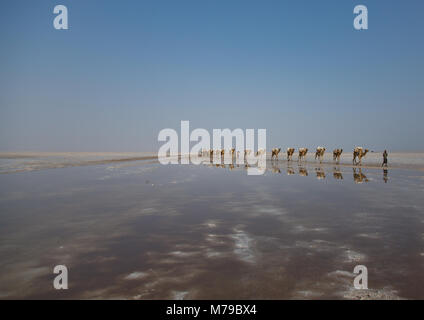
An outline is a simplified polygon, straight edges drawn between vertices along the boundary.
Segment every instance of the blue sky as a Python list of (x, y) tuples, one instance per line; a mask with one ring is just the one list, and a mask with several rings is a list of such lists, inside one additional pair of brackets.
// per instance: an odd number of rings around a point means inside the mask
[[(0, 151), (158, 151), (157, 134), (163, 128), (179, 128), (180, 120), (189, 120), (192, 128), (267, 128), (268, 148), (276, 146), (313, 147), (323, 145), (329, 148), (342, 147), (347, 150), (358, 144), (374, 150), (424, 150), (423, 108), (424, 94), (424, 1), (414, 1), (298, 1), (201, 0), (191, 1), (97, 1), (93, 0), (33, 1), (7, 0), (0, 3)], [(369, 12), (369, 30), (359, 32), (353, 28), (353, 7), (365, 3)], [(59, 4), (66, 5), (69, 11), (69, 30), (54, 30), (53, 25), (53, 7)]]

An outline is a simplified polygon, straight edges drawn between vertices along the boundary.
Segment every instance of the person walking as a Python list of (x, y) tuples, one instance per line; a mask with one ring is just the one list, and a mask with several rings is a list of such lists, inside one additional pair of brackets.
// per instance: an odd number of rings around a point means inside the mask
[(384, 150), (383, 155), (383, 160), (382, 167), (385, 166), (387, 167), (388, 165), (388, 154), (386, 150)]

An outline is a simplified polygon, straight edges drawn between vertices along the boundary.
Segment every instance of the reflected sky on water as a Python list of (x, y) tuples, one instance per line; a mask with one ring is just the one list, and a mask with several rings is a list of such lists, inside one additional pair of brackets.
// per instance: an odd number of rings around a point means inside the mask
[[(269, 160), (264, 176), (247, 176), (244, 165), (162, 165), (139, 160), (138, 162), (62, 168), (0, 175), (0, 298), (62, 298), (203, 299), (226, 298), (243, 299), (398, 298), (424, 298), (424, 196), (424, 176), (422, 171), (394, 169), (372, 169)], [(55, 291), (52, 286), (54, 265), (65, 264), (69, 269), (69, 291)], [(370, 291), (358, 291), (353, 288), (353, 268), (359, 264), (368, 266)]]

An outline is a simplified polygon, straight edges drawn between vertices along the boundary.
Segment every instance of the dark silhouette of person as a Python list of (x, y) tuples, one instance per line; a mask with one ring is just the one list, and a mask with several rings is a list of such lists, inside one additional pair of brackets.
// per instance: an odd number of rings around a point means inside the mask
[(388, 165), (388, 154), (386, 150), (384, 150), (383, 155), (383, 160), (382, 167), (385, 166), (387, 167)]

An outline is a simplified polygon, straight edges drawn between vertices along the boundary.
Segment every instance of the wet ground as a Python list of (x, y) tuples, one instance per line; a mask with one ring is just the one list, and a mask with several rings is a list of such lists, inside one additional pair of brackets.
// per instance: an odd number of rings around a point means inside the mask
[[(278, 161), (268, 162), (264, 176), (248, 176), (243, 165), (161, 165), (155, 161), (144, 160), (67, 167), (0, 174), (0, 298), (54, 298), (197, 299), (357, 299), (424, 299), (424, 171), (409, 169), (353, 168), (343, 165)], [(53, 268), (57, 265), (67, 265), (69, 272), (69, 289), (58, 291), (53, 288)], [(356, 290), (353, 286), (353, 270), (356, 265), (365, 265), (368, 269), (368, 290)], [(6, 164), (13, 167), (12, 158)]]

